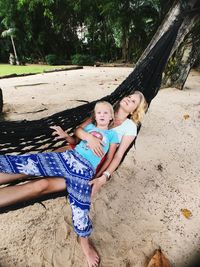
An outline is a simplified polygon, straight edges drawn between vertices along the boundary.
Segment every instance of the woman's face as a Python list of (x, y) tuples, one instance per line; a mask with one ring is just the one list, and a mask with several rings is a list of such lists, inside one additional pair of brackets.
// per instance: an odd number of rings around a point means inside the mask
[(124, 109), (127, 113), (131, 113), (135, 111), (140, 103), (140, 98), (139, 94), (132, 94), (128, 96), (123, 98), (120, 102), (120, 107)]

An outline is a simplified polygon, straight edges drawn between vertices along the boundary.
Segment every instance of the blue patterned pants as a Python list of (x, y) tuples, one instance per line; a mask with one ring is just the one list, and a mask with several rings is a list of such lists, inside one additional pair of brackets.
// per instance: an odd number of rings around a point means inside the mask
[(56, 152), (44, 153), (21, 155), (0, 155), (0, 173), (18, 173), (30, 175), (34, 176), (51, 177), (64, 177), (66, 182), (68, 195), (69, 200), (72, 211), (72, 218), (74, 230), (78, 235), (82, 237), (86, 237), (90, 235), (92, 230), (92, 224), (89, 215), (91, 200), (91, 186), (87, 183), (91, 180), (95, 173), (95, 171), (92, 165), (78, 153), (74, 150), (70, 150), (65, 152)]

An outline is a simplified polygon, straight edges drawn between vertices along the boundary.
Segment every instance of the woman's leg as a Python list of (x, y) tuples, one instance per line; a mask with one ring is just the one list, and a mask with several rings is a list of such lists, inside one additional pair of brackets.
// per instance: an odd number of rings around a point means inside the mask
[(29, 175), (21, 174), (14, 174), (4, 173), (0, 173), (0, 185), (4, 184), (8, 184), (9, 183), (17, 180), (21, 180), (29, 177), (27, 176)]
[(51, 178), (47, 178), (30, 181), (24, 184), (12, 186), (8, 186), (0, 189), (0, 207), (5, 207), (22, 201), (29, 200), (51, 193), (64, 191), (66, 189), (66, 185), (65, 180), (64, 178), (53, 177)]

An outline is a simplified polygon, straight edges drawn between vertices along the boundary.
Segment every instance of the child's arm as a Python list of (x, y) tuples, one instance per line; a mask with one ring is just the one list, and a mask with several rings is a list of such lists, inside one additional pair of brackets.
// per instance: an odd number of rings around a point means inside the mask
[[(51, 134), (54, 136), (57, 136), (53, 139), (56, 140), (65, 139), (69, 144), (76, 145), (80, 140), (77, 136), (73, 135), (74, 136), (71, 136), (67, 133), (59, 126), (51, 126), (49, 127), (55, 131)], [(80, 127), (82, 129), (90, 123), (91, 123), (91, 118), (88, 119), (81, 124), (80, 125), (78, 128)], [(76, 129), (75, 132), (76, 134)]]
[(57, 136), (53, 139), (56, 140), (65, 139), (67, 142), (74, 145), (77, 144), (78, 140), (76, 137), (77, 136), (71, 136), (67, 133), (59, 126), (51, 126), (49, 127), (55, 131), (51, 134), (54, 136)]

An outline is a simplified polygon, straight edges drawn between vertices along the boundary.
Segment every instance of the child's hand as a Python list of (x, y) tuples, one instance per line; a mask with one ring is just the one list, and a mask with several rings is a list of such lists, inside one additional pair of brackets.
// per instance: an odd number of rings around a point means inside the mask
[(91, 199), (92, 197), (93, 199), (93, 197), (100, 189), (106, 182), (106, 178), (105, 175), (103, 175), (98, 178), (96, 178), (89, 182), (89, 185), (93, 186), (92, 187)]
[(54, 136), (57, 136), (53, 139), (55, 140), (66, 139), (70, 136), (59, 126), (51, 126), (49, 127), (55, 131), (51, 134)]

